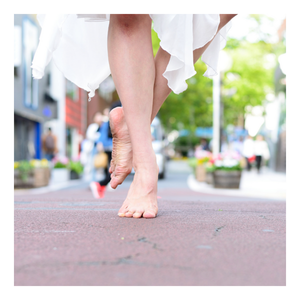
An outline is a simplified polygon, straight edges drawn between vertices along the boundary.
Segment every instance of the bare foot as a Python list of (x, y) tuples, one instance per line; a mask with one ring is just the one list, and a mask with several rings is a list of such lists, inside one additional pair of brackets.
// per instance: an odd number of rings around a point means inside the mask
[(125, 217), (132, 218), (130, 217), (139, 218), (143, 217), (146, 218), (156, 218), (158, 210), (157, 201), (157, 189), (158, 169), (156, 163), (150, 167), (136, 170), (133, 181), (130, 187), (127, 197), (119, 211), (118, 215), (121, 217)]
[(122, 107), (116, 107), (111, 111), (109, 116), (110, 124), (111, 129), (113, 138), (113, 143), (112, 158), (110, 167), (109, 172), (111, 173), (111, 177), (110, 186), (114, 189), (123, 182), (126, 177), (131, 173), (132, 167), (132, 149), (131, 142), (128, 129), (125, 120), (123, 109)]

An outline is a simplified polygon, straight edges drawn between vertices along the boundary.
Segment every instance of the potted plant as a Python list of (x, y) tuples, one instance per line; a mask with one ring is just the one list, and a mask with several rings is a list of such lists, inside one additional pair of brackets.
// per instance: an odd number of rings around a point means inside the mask
[(209, 162), (210, 158), (209, 154), (206, 155), (208, 156), (204, 156), (200, 158), (194, 157), (188, 159), (188, 163), (190, 167), (192, 167), (196, 180), (201, 182), (206, 180), (206, 164)]
[(196, 169), (198, 162), (197, 163), (197, 158), (193, 157), (194, 158), (189, 158), (188, 160), (188, 164), (192, 169), (195, 176), (196, 176)]
[(67, 167), (69, 162), (68, 158), (64, 157), (54, 157), (52, 161), (53, 165), (53, 168), (51, 172), (51, 179), (52, 183), (62, 182), (67, 181), (70, 179), (70, 173)]
[(68, 168), (70, 171), (70, 178), (71, 180), (75, 179), (79, 179), (81, 174), (83, 173), (83, 169), (84, 169), (83, 165), (81, 164), (79, 160), (70, 160), (68, 164)]
[(233, 157), (229, 155), (220, 154), (214, 161), (212, 166), (213, 174), (213, 182), (214, 188), (237, 189), (240, 187), (240, 183), (242, 171), (242, 167), (240, 161), (237, 157)]
[(38, 187), (45, 186), (49, 184), (50, 174), (49, 162), (45, 159), (39, 160), (35, 159), (29, 161), (25, 160), (14, 162), (14, 187)]
[(195, 172), (195, 176), (197, 181), (202, 182), (206, 181), (206, 164), (210, 161), (212, 154), (211, 152), (204, 150), (200, 149), (196, 149), (195, 154), (196, 160), (197, 158), (197, 163)]
[(205, 167), (206, 177), (205, 182), (208, 184), (213, 184), (213, 172), (215, 171), (215, 167), (213, 163), (210, 161), (206, 163)]

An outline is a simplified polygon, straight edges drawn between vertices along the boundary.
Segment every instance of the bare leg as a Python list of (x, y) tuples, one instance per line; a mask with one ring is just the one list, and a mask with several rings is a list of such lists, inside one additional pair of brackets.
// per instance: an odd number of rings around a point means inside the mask
[[(111, 119), (111, 124), (115, 124), (116, 129), (112, 131), (115, 136), (116, 145), (119, 145), (113, 152), (113, 156), (118, 156), (117, 160), (113, 158), (110, 171), (112, 174), (111, 186), (114, 188), (121, 184), (126, 177), (130, 172), (131, 168), (132, 154), (130, 150), (130, 139), (124, 134), (118, 134), (117, 129), (123, 132), (127, 132), (126, 123), (123, 115), (122, 108), (117, 108), (112, 111), (110, 115)], [(155, 79), (153, 95), (153, 104), (150, 122), (151, 123), (171, 91), (167, 84), (167, 79), (162, 75), (167, 67), (170, 58), (170, 54), (161, 48), (159, 48), (155, 58)], [(237, 14), (220, 14), (220, 23), (218, 29), (218, 31), (230, 21)], [(204, 47), (194, 50), (194, 63), (198, 60), (210, 44), (211, 41), (204, 46)], [(124, 148), (124, 151), (120, 150)], [(123, 137), (124, 141), (121, 140)]]
[(155, 154), (152, 147), (151, 133), (149, 124), (151, 116), (153, 100), (153, 90), (155, 74), (155, 69), (151, 37), (151, 19), (149, 15), (111, 15), (108, 36), (108, 52), (111, 71), (118, 93), (122, 101), (125, 119), (127, 125), (132, 146), (133, 156), (133, 166), (135, 170), (135, 175), (126, 199), (119, 212), (119, 216), (134, 217), (155, 217), (157, 213), (157, 177), (158, 173)]

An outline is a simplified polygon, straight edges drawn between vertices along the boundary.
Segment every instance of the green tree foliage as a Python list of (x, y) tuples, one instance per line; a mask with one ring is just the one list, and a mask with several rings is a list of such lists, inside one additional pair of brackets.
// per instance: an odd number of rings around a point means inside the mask
[[(265, 100), (268, 93), (274, 93), (275, 88), (274, 83), (274, 76), (275, 68), (278, 67), (278, 56), (283, 53), (285, 53), (285, 47), (282, 42), (276, 44), (268, 43), (263, 40), (253, 43), (244, 40), (239, 43), (238, 47), (231, 48), (230, 45), (235, 44), (235, 41), (229, 41), (229, 47), (226, 47), (226, 51), (231, 57), (233, 61), (232, 68), (224, 74), (222, 82), (223, 86), (222, 100), (224, 104), (224, 125), (232, 124), (236, 125), (238, 116), (243, 116), (247, 105), (253, 106), (262, 105)], [(235, 91), (234, 95), (226, 95), (226, 91), (231, 91)]]
[[(267, 93), (274, 92), (274, 72), (279, 63), (277, 59), (280, 54), (285, 53), (285, 44), (281, 42), (273, 44), (269, 42), (269, 35), (261, 33), (261, 27), (262, 19), (266, 17), (262, 15), (248, 15), (254, 23), (250, 33), (257, 32), (257, 41), (253, 42), (247, 41), (246, 37), (239, 39), (228, 39), (224, 50), (231, 56), (233, 63), (231, 69), (222, 75), (222, 100), (224, 104), (224, 126), (231, 124), (237, 125), (239, 117), (243, 116), (247, 105), (255, 106), (262, 105)], [(188, 85), (188, 89), (184, 92), (178, 95), (172, 92), (162, 106), (159, 115), (163, 125), (168, 132), (174, 129), (179, 130), (184, 128), (193, 131), (198, 127), (207, 127), (212, 126), (213, 107), (212, 106), (212, 80), (203, 76), (207, 68), (205, 64), (199, 59), (195, 66), (197, 74), (193, 77), (187, 80)], [(159, 40), (156, 33), (152, 29), (152, 37), (154, 52), (154, 56), (159, 48)]]
[[(231, 70), (225, 73), (223, 77), (223, 93), (222, 100), (224, 104), (224, 125), (231, 124), (236, 124), (238, 116), (244, 114), (246, 105), (256, 106), (257, 105), (262, 105), (267, 93), (272, 92), (274, 85), (273, 81), (275, 64), (273, 66), (270, 60), (275, 60), (275, 56), (268, 56), (271, 52), (271, 45), (262, 41), (254, 44), (244, 41), (236, 48), (227, 50), (228, 54), (232, 57), (233, 63)], [(226, 91), (231, 90), (230, 89), (236, 92), (230, 96), (226, 96)]]

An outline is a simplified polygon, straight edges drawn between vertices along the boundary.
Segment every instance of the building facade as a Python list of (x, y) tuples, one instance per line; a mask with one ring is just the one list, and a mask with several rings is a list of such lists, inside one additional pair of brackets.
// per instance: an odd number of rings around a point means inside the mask
[(57, 101), (52, 96), (50, 91), (51, 87), (51, 73), (49, 67), (45, 70), (45, 76), (40, 80), (36, 80), (32, 78), (31, 67), (31, 62), (38, 44), (40, 29), (35, 19), (34, 15), (23, 15), (19, 14), (14, 16), (14, 99), (14, 161), (35, 158), (39, 159), (42, 158), (41, 138), (43, 130), (44, 123), (50, 120), (57, 118)]
[(40, 159), (44, 157), (42, 146), (42, 136), (50, 127), (57, 140), (58, 156), (74, 159), (78, 158), (80, 151), (80, 146), (82, 141), (85, 137), (87, 127), (93, 122), (93, 117), (96, 112), (104, 112), (105, 108), (110, 108), (111, 104), (119, 99), (112, 79), (110, 75), (100, 86), (92, 100), (88, 102), (88, 97), (87, 92), (79, 88), (74, 84), (65, 78), (52, 61), (47, 65), (43, 78), (38, 80), (33, 79), (32, 74), (31, 64), (38, 45), (41, 28), (36, 18), (36, 15), (25, 15), (19, 14), (14, 16), (14, 123), (14, 160), (17, 161), (21, 160)]
[(93, 118), (96, 112), (99, 112), (104, 113), (105, 108), (110, 108), (111, 106), (114, 102), (119, 100), (119, 97), (116, 91), (114, 83), (111, 76), (110, 75), (107, 79), (102, 82), (97, 90), (96, 89), (95, 95), (92, 99), (92, 100), (87, 103), (87, 126), (93, 123)]
[(86, 130), (87, 124), (87, 93), (68, 80), (66, 80), (66, 88), (65, 111), (66, 135), (66, 156), (70, 158), (78, 158), (80, 151), (80, 145)]

